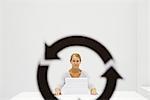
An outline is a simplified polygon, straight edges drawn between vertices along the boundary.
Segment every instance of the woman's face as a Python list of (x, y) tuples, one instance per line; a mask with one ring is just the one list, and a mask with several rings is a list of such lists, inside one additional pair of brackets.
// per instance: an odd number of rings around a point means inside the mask
[(72, 57), (71, 63), (73, 68), (79, 68), (81, 62), (79, 57), (76, 57), (74, 54)]

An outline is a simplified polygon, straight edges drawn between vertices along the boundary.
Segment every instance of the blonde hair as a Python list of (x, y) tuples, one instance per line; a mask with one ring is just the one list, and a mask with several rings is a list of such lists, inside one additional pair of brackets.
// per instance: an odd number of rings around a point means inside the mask
[(79, 58), (81, 63), (81, 57), (79, 53), (73, 53), (71, 56), (70, 61), (71, 61), (73, 56), (75, 56)]

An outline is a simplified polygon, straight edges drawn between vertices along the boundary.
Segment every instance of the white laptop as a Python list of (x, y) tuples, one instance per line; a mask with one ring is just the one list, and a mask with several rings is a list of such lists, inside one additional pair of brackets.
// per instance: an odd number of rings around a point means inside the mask
[(65, 84), (62, 89), (61, 91), (63, 95), (71, 95), (69, 94), (73, 95), (80, 94), (80, 95), (84, 94), (88, 94), (86, 95), (90, 94), (90, 92), (88, 86), (88, 78), (65, 78)]

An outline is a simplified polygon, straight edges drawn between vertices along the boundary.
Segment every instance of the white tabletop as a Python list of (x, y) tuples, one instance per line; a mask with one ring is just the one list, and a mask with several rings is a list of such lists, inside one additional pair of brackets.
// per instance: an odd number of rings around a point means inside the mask
[[(115, 92), (112, 98), (110, 99), (113, 100), (149, 100), (147, 99), (135, 92), (122, 91), (120, 92)], [(39, 92), (25, 92), (21, 93), (12, 98), (11, 100), (44, 100)], [(80, 100), (95, 100), (98, 95), (97, 96), (89, 95), (61, 95), (56, 97), (62, 100), (78, 100), (76, 99), (80, 98)]]

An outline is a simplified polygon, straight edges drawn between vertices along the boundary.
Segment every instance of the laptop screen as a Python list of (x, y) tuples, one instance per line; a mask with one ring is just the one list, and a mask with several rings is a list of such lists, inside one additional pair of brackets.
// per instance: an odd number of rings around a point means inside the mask
[(83, 88), (88, 88), (88, 79), (86, 78), (65, 78), (65, 84), (69, 87), (83, 87), (81, 88), (85, 87)]
[(62, 94), (89, 94), (88, 83), (88, 78), (65, 78), (65, 84), (63, 88), (62, 89)]

